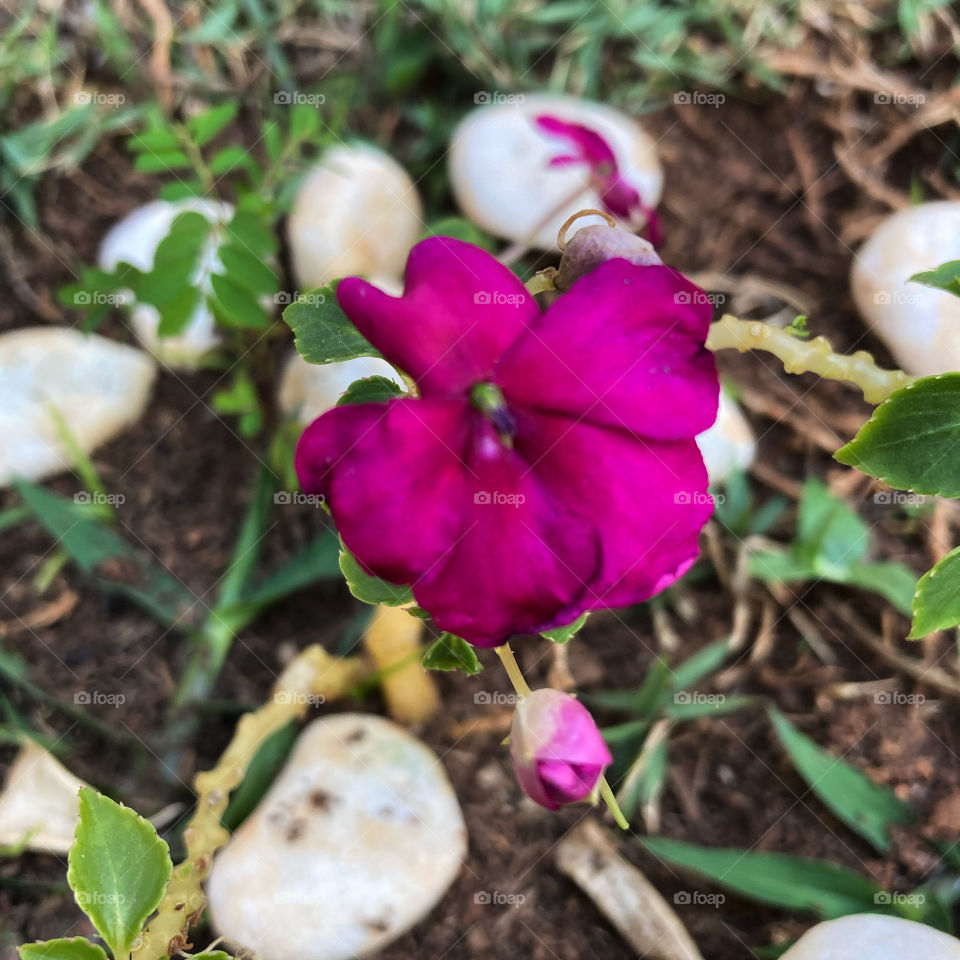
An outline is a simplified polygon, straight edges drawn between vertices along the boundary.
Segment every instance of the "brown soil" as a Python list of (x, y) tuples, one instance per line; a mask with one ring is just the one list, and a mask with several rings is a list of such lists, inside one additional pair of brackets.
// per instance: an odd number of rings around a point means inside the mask
[[(79, 689), (124, 694), (123, 705), (90, 710), (131, 737), (132, 744), (115, 744), (15, 689), (5, 690), (10, 704), (30, 725), (56, 739), (71, 770), (149, 816), (170, 802), (189, 802), (188, 779), (213, 761), (229, 738), (238, 708), (261, 700), (291, 649), (318, 640), (335, 649), (346, 641), (359, 609), (338, 583), (300, 595), (275, 608), (237, 641), (196, 741), (165, 748), (159, 743), (167, 702), (185, 655), (183, 640), (125, 602), (105, 599), (71, 569), (59, 575), (45, 597), (36, 596), (30, 578), (52, 547), (43, 532), (27, 526), (4, 533), (0, 549), (0, 618), (9, 629), (5, 644), (28, 660), (33, 680), (51, 695), (70, 702)], [(848, 227), (884, 212), (838, 171), (812, 92), (804, 86), (772, 102), (663, 110), (648, 117), (666, 161), (665, 259), (686, 270), (749, 273), (796, 286), (811, 302), (811, 326), (844, 348), (863, 347), (889, 357), (857, 321), (847, 290)], [(553, 846), (589, 811), (572, 808), (554, 816), (522, 799), (501, 743), (508, 718), (492, 729), (493, 707), (476, 705), (474, 692), (507, 687), (493, 656), (483, 656), (488, 668), (481, 677), (440, 676), (446, 710), (424, 735), (441, 756), (462, 802), (470, 834), (470, 854), (458, 881), (429, 918), (380, 955), (387, 960), (451, 957), (528, 957), (534, 960), (626, 959), (635, 955), (581, 893), (553, 867)], [(725, 678), (725, 693), (756, 693), (776, 704), (822, 745), (839, 753), (916, 805), (919, 825), (954, 839), (960, 822), (960, 773), (954, 704), (901, 676), (870, 653), (838, 614), (839, 602), (852, 602), (872, 631), (880, 632), (882, 601), (821, 585), (798, 590), (797, 604), (814, 620), (839, 662), (824, 666), (779, 610), (772, 653), (764, 663), (742, 659)], [(866, 871), (889, 889), (909, 890), (930, 877), (938, 865), (913, 831), (900, 834), (889, 857), (879, 857), (810, 795), (782, 755), (762, 709), (678, 728), (671, 739), (670, 779), (662, 799), (661, 834), (697, 843), (782, 851), (830, 859)], [(94, 457), (109, 490), (127, 496), (119, 514), (123, 527), (200, 596), (209, 596), (224, 568), (255, 465), (247, 445), (207, 405), (218, 376), (206, 373), (187, 377), (163, 376), (144, 422)], [(753, 413), (765, 474), (753, 484), (761, 499), (813, 472), (842, 483), (846, 474), (801, 426), (812, 408), (826, 429), (845, 439), (868, 409), (846, 387), (788, 376), (756, 358), (723, 357), (721, 366), (744, 387), (753, 409), (771, 400), (800, 416), (790, 425)], [(18, 239), (18, 263), (26, 281), (45, 300), (69, 277), (67, 264), (94, 256), (96, 243), (111, 220), (149, 195), (149, 182), (130, 173), (109, 144), (86, 163), (81, 179), (45, 182), (40, 194), (45, 240)], [(0, 863), (0, 912), (5, 918), (1, 957), (12, 960), (12, 945), (25, 940), (92, 933), (64, 885), (65, 862), (50, 856), (27, 855)], [(649, 610), (645, 608), (595, 617), (571, 647), (571, 666), (583, 689), (637, 686), (659, 650)], [(709, 960), (744, 958), (751, 949), (797, 936), (810, 922), (728, 896), (723, 907), (681, 906), (677, 910)], [(694, 617), (672, 619), (680, 639), (676, 660), (730, 633), (732, 600), (710, 575), (686, 591)], [(926, 568), (927, 520), (912, 521), (871, 504), (863, 512), (875, 526), (877, 554)], [(277, 515), (269, 534), (266, 563), (291, 555), (317, 522), (316, 513), (291, 509)], [(876, 704), (872, 695), (843, 700), (829, 694), (832, 684), (893, 677), (898, 691), (925, 693), (924, 707)], [(664, 893), (709, 888), (644, 855), (632, 836), (623, 836), (622, 849)], [(47, 629), (17, 630), (17, 620), (68, 591), (78, 594), (71, 613)], [(552, 657), (548, 643), (531, 640), (517, 645), (531, 681), (543, 682)], [(19, 297), (7, 286), (0, 297), (0, 330), (37, 322)], [(800, 201), (807, 183), (796, 151), (800, 143), (821, 184), (811, 205)], [(479, 891), (524, 894), (521, 905), (485, 905), (474, 899)], [(74, 492), (77, 481), (64, 476), (50, 483), (60, 493)], [(951, 650), (946, 640), (926, 649), (931, 663)], [(921, 137), (917, 156), (929, 156), (935, 145)], [(905, 621), (892, 621), (893, 636), (905, 636)], [(119, 319), (104, 331), (124, 337)], [(789, 127), (801, 141), (773, 135)], [(857, 500), (869, 488), (846, 486)], [(381, 710), (375, 699), (359, 708)], [(792, 517), (778, 531), (789, 536)]]

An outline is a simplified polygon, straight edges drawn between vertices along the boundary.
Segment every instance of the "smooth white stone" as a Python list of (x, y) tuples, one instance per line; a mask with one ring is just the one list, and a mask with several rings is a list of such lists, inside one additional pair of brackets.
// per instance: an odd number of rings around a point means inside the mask
[(885, 219), (856, 254), (852, 264), (851, 283), (854, 301), (865, 322), (886, 343), (898, 364), (914, 376), (925, 376), (960, 370), (960, 297), (916, 283), (907, 282), (910, 276), (960, 258), (960, 201), (934, 201), (904, 209)]
[(958, 960), (960, 956), (960, 940), (926, 925), (901, 918), (876, 914), (858, 914), (820, 923), (810, 929), (782, 956), (780, 960)]
[(324, 155), (320, 164), (306, 175), (295, 197), (287, 223), (287, 233), (294, 277), (302, 293), (333, 280), (347, 276), (397, 276), (402, 274), (408, 254), (423, 233), (422, 205), (415, 185), (404, 169), (389, 155), (371, 146), (359, 144), (332, 147)]
[(467, 835), (459, 805), (439, 760), (429, 748), (394, 723), (370, 714), (341, 714), (314, 721), (302, 732), (291, 757), (265, 798), (216, 858), (206, 887), (213, 927), (232, 944), (254, 951), (263, 960), (341, 960), (371, 953), (397, 938), (427, 914), (454, 881), (466, 852)]
[(85, 783), (71, 773), (49, 752), (31, 739), (26, 738), (9, 771), (0, 800), (0, 845), (16, 846), (26, 841), (26, 849), (65, 855), (72, 844), (79, 812), (78, 792)]
[[(518, 95), (519, 101), (480, 107), (469, 114), (455, 130), (449, 149), (449, 169), (452, 188), (464, 214), (488, 232), (515, 241), (528, 241), (539, 249), (555, 249), (558, 229), (571, 215), (585, 208), (603, 208), (598, 194), (587, 186), (589, 169), (583, 163), (551, 168), (548, 164), (553, 156), (572, 153), (563, 143), (539, 130), (534, 122), (536, 115), (547, 114), (589, 127), (609, 141), (622, 175), (639, 191), (644, 203), (653, 208), (661, 196), (663, 176), (652, 138), (631, 117), (602, 104), (560, 95)], [(605, 222), (601, 217), (588, 217), (577, 221), (578, 227)], [(578, 198), (570, 199), (580, 184), (586, 188)]]
[(154, 360), (141, 350), (93, 334), (87, 335), (66, 327), (33, 327), (0, 334), (0, 486), (8, 485), (16, 475), (34, 481), (72, 468), (73, 460), (61, 438), (53, 408), (65, 422), (68, 432), (85, 453), (89, 453), (140, 418), (148, 402), (156, 372)]
[(711, 427), (697, 437), (697, 442), (703, 456), (711, 484), (723, 483), (734, 470), (748, 468), (756, 456), (756, 440), (752, 429), (736, 401), (721, 388), (717, 420)]
[(382, 358), (362, 357), (346, 361), (321, 365), (308, 363), (295, 350), (286, 363), (282, 372), (278, 392), (278, 405), (283, 413), (297, 420), (305, 426), (335, 406), (342, 395), (355, 380), (375, 376), (387, 377), (404, 388), (402, 379), (395, 369)]
[[(102, 269), (112, 271), (122, 260), (146, 272), (152, 270), (156, 249), (168, 233), (172, 222), (179, 214), (190, 211), (200, 213), (213, 223), (227, 224), (235, 212), (230, 204), (194, 198), (174, 203), (158, 200), (135, 209), (111, 228), (102, 241), (98, 261)], [(172, 369), (195, 369), (221, 341), (213, 314), (202, 301), (195, 309), (183, 331), (175, 336), (159, 338), (160, 312), (150, 304), (133, 303), (131, 307), (131, 324), (140, 342), (163, 363)], [(211, 292), (210, 274), (225, 272), (218, 256), (218, 238), (215, 230), (202, 253), (193, 278), (205, 296)]]

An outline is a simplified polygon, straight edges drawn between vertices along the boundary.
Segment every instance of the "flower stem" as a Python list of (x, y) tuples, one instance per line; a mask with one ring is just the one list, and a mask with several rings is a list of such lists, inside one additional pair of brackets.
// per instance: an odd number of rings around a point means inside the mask
[(622, 830), (629, 830), (629, 824), (622, 811), (611, 788), (607, 782), (605, 777), (601, 777), (598, 785), (600, 794), (614, 818), (617, 824)]
[(706, 345), (712, 351), (731, 348), (744, 352), (755, 348), (772, 353), (781, 360), (786, 372), (795, 374), (811, 372), (825, 378), (850, 382), (860, 388), (866, 401), (873, 404), (881, 403), (897, 390), (906, 386), (915, 379), (900, 370), (889, 370), (878, 367), (870, 354), (865, 351), (858, 351), (850, 355), (834, 353), (828, 341), (821, 336), (808, 341), (793, 335), (786, 330), (757, 321), (742, 320), (726, 314), (711, 326)]
[[(516, 693), (521, 697), (527, 697), (532, 691), (524, 678), (511, 648), (506, 643), (494, 649), (502, 662)], [(629, 825), (621, 810), (612, 790), (604, 777), (600, 777), (597, 786), (600, 796), (605, 802), (618, 825), (625, 830), (629, 829)]]
[(531, 690), (524, 678), (511, 648), (508, 642), (494, 649), (502, 662), (516, 693), (522, 697), (529, 696)]

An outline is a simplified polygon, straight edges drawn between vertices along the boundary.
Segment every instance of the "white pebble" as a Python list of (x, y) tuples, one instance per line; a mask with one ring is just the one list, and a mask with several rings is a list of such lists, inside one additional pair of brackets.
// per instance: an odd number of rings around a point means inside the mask
[(960, 201), (935, 201), (906, 208), (885, 219), (855, 255), (851, 273), (852, 294), (857, 307), (868, 326), (886, 343), (897, 363), (914, 376), (925, 376), (960, 370), (960, 297), (907, 280), (917, 272), (930, 270), (945, 262), (960, 259)]
[(817, 924), (809, 930), (782, 956), (780, 960), (960, 960), (960, 940), (926, 925), (896, 917), (877, 914), (856, 914)]
[(748, 468), (756, 456), (756, 440), (752, 429), (736, 401), (721, 388), (717, 420), (713, 425), (697, 437), (697, 442), (703, 456), (711, 484), (723, 483), (733, 471)]
[(0, 486), (9, 485), (15, 476), (35, 481), (70, 469), (74, 464), (69, 448), (62, 440), (57, 415), (63, 420), (67, 431), (82, 451), (88, 454), (140, 418), (149, 399), (157, 368), (151, 356), (133, 347), (68, 328), (50, 326), (18, 329), (0, 335)]
[(294, 276), (302, 292), (321, 286), (332, 280), (348, 276), (396, 276), (402, 274), (408, 253), (423, 233), (422, 206), (415, 185), (407, 173), (392, 157), (376, 148), (363, 144), (333, 147), (325, 153), (320, 164), (306, 175), (296, 195), (286, 224)]
[[(456, 129), (449, 148), (449, 170), (452, 187), (463, 213), (489, 233), (515, 241), (528, 241), (539, 249), (555, 249), (558, 229), (571, 215), (585, 208), (602, 208), (600, 197), (588, 184), (588, 168), (581, 163), (557, 168), (548, 166), (552, 157), (573, 152), (563, 143), (539, 130), (534, 121), (541, 113), (588, 127), (605, 138), (613, 150), (622, 176), (638, 190), (644, 203), (654, 208), (661, 194), (663, 178), (653, 139), (630, 117), (605, 105), (568, 96), (537, 94), (517, 97), (515, 101), (476, 108)], [(577, 228), (605, 222), (601, 217), (586, 217), (577, 221)], [(585, 189), (574, 198), (579, 185)]]
[(342, 960), (371, 953), (396, 939), (433, 908), (456, 877), (466, 852), (467, 836), (459, 805), (439, 760), (428, 747), (398, 726), (376, 715), (347, 713), (313, 721), (301, 735), (288, 762), (264, 799), (216, 858), (206, 887), (213, 927), (232, 944), (256, 953), (262, 960)]

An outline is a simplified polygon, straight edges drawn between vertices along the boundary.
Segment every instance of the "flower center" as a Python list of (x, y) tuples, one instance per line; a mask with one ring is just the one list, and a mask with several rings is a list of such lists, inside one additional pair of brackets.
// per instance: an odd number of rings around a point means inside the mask
[(488, 381), (482, 381), (473, 385), (470, 394), (470, 400), (473, 406), (491, 421), (505, 447), (512, 447), (513, 438), (517, 432), (516, 422), (507, 405), (502, 392), (498, 386)]

